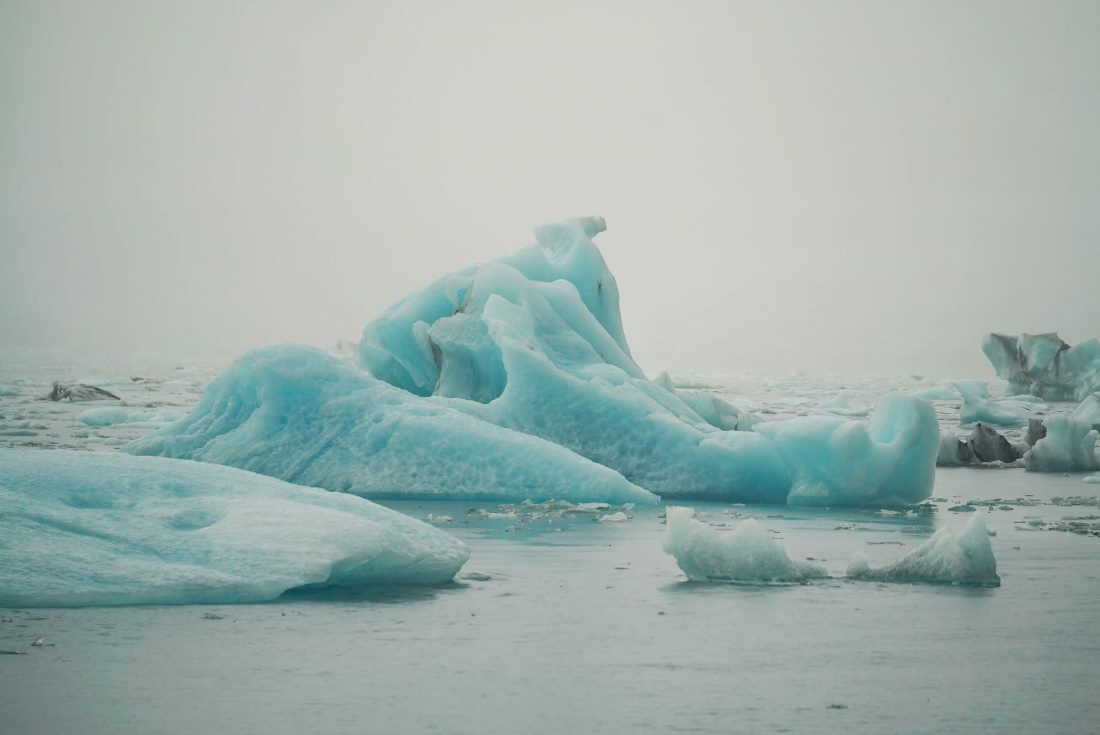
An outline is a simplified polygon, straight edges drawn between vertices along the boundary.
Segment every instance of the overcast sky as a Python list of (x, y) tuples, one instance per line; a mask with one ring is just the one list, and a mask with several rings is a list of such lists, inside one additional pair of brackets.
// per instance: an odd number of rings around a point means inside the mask
[(620, 284), (624, 325), (636, 358), (648, 372), (788, 371), (990, 376), (979, 342), (986, 331), (1059, 331), (1071, 343), (1100, 334), (1100, 2), (391, 2), (0, 2), (0, 346), (40, 344), (116, 357), (157, 353), (179, 360), (229, 356), (265, 343), (355, 340), (366, 322), (395, 300), (444, 272), (497, 257), (531, 241), (535, 224), (576, 215), (603, 214), (609, 229), (597, 241)]

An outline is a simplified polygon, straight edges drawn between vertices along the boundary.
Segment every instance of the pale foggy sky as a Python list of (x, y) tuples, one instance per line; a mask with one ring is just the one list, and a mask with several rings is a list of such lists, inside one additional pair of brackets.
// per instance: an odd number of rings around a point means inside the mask
[(636, 358), (649, 371), (787, 371), (990, 375), (979, 345), (984, 331), (1058, 331), (1072, 343), (1100, 333), (1100, 3), (1038, 2), (499, 2), (0, 2), (0, 347), (34, 344), (115, 356), (162, 354), (177, 360), (229, 356), (266, 343), (357, 339), (363, 325), (392, 302), (446, 271), (502, 255), (533, 240), (533, 225), (573, 215), (603, 214), (610, 228), (597, 240), (619, 282), (625, 328)]

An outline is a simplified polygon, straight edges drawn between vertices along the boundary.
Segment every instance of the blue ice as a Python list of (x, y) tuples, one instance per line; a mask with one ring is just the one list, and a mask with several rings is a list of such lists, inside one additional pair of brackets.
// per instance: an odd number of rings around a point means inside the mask
[(0, 449), (0, 607), (16, 607), (257, 602), (274, 599), (288, 590), (300, 587), (381, 583), (431, 584), (450, 580), (469, 557), (464, 543), (430, 525), (353, 496), (295, 485), (229, 467), (170, 459), (59, 450)]
[(650, 381), (631, 355), (622, 324), (617, 283), (592, 238), (606, 227), (601, 217), (588, 217), (539, 227), (535, 243), (499, 260), (444, 276), (402, 300), (366, 326), (358, 350), (359, 370), (300, 347), (269, 348), (244, 356), (210, 387), (191, 416), (130, 446), (128, 451), (230, 464), (292, 481), (376, 497), (417, 496), (652, 503), (655, 495), (780, 503), (891, 504), (920, 501), (930, 494), (939, 437), (934, 411), (925, 400), (898, 395), (884, 397), (866, 422), (823, 415), (762, 424), (717, 397), (677, 391), (668, 380)]

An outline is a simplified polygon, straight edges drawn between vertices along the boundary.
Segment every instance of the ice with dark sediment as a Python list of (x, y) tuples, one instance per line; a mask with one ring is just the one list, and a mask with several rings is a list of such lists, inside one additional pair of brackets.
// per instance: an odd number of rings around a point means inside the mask
[(1094, 391), (1100, 391), (1100, 340), (1093, 338), (1072, 347), (1055, 333), (1010, 335), (994, 333), (984, 336), (982, 349), (992, 364), (998, 376), (1009, 381), (1010, 390), (1015, 393), (1033, 394), (1047, 400), (1064, 401), (1081, 400)]

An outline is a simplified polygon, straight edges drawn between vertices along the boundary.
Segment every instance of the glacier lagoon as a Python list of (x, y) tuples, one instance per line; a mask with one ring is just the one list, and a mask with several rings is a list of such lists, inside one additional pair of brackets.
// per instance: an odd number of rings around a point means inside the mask
[[(1097, 652), (1100, 606), (1099, 533), (1096, 473), (1043, 474), (998, 467), (937, 469), (929, 510), (798, 507), (692, 501), (699, 517), (720, 531), (753, 516), (794, 560), (821, 565), (831, 578), (778, 587), (691, 583), (664, 550), (663, 505), (636, 504), (623, 521), (597, 520), (617, 513), (620, 506), (577, 512), (484, 501), (386, 500), (383, 504), (445, 530), (467, 543), (471, 557), (453, 583), (435, 587), (383, 586), (294, 593), (267, 604), (0, 610), (0, 649), (23, 653), (0, 655), (0, 714), (11, 732), (143, 733), (248, 730), (271, 732), (513, 732), (518, 722), (531, 732), (808, 731), (856, 729), (862, 732), (1088, 731), (1100, 715), (1092, 684), (1100, 673)], [(0, 365), (0, 446), (112, 451), (152, 431), (139, 423), (90, 426), (79, 419), (89, 405), (37, 401), (54, 378), (103, 385), (140, 413), (189, 411), (220, 367), (78, 368), (33, 354)], [(708, 390), (765, 418), (868, 413), (878, 397), (890, 392), (940, 392), (950, 381), (919, 378), (791, 375), (676, 376), (679, 391)], [(1001, 587), (854, 582), (843, 578), (857, 552), (875, 569), (895, 562), (945, 527), (961, 528), (973, 513), (986, 513)], [(959, 428), (961, 399), (933, 401), (941, 428)], [(1048, 403), (1044, 415), (1070, 414), (1076, 403)], [(1008, 386), (992, 379), (991, 393), (1004, 396)]]
[[(303, 347), (263, 348), (222, 369), (199, 366), (128, 371), (52, 365), (42, 356), (0, 362), (0, 447), (32, 447), (45, 476), (71, 461), (62, 449), (112, 452), (101, 462), (170, 467), (181, 460), (126, 456), (114, 450), (218, 463), (377, 500), (421, 522), (416, 538), (451, 538), (451, 568), (471, 559), (452, 583), (415, 587), (318, 577), (315, 563), (270, 604), (5, 609), (0, 616), (0, 714), (20, 731), (116, 732), (238, 730), (339, 732), (368, 726), (385, 731), (513, 732), (518, 722), (537, 732), (857, 729), (875, 732), (1086, 729), (1097, 708), (1080, 682), (1095, 679), (1097, 501), (1095, 475), (1025, 472), (1089, 465), (1091, 434), (1065, 422), (1078, 406), (1010, 394), (1002, 381), (983, 386), (918, 378), (683, 376), (648, 380), (630, 356), (618, 312), (616, 284), (590, 241), (603, 222), (594, 217), (537, 230), (538, 244), (500, 261), (440, 278), (367, 326), (354, 360)], [(1006, 440), (1020, 442), (1026, 419), (1041, 419), (1049, 430), (1026, 461), (936, 470), (940, 436), (1007, 406)], [(666, 552), (665, 502), (690, 498), (695, 514), (685, 541), (667, 545), (693, 579), (787, 583), (783, 588), (692, 583)], [(52, 382), (101, 387), (121, 400), (106, 406), (41, 401)], [(156, 544), (141, 551), (160, 562), (167, 548), (200, 557), (221, 552), (158, 533)], [(300, 502), (295, 486), (245, 473), (242, 484)], [(242, 548), (229, 562), (270, 574), (273, 561)], [(172, 500), (171, 517), (195, 515), (187, 492)], [(365, 500), (333, 495), (348, 509), (373, 507)], [(258, 598), (181, 596), (180, 603)], [(122, 548), (134, 542), (125, 528), (111, 531)], [(185, 462), (214, 474), (241, 471)]]

